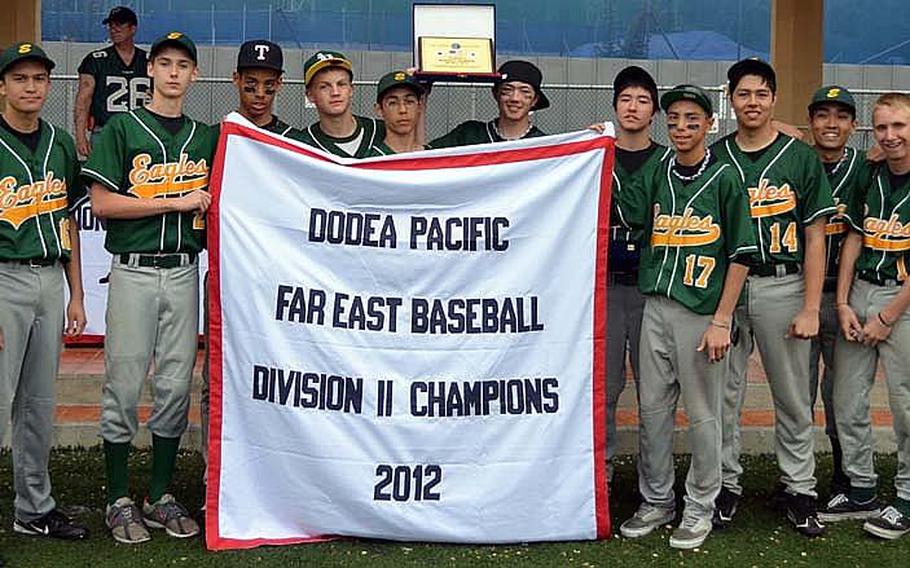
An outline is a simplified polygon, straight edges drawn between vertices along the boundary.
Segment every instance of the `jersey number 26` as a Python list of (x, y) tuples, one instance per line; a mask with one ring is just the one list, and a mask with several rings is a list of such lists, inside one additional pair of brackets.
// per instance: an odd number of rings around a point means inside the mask
[(106, 110), (110, 113), (126, 112), (144, 105), (146, 103), (150, 81), (148, 77), (134, 77), (130, 79), (122, 76), (108, 76), (106, 79), (107, 87), (115, 86), (116, 87), (108, 96), (106, 100)]

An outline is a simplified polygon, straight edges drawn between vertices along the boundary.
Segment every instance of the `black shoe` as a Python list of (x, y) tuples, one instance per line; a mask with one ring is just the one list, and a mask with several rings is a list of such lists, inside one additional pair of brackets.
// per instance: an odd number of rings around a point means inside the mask
[(718, 529), (724, 528), (730, 524), (736, 511), (739, 498), (737, 494), (725, 487), (722, 487), (715, 501), (715, 509), (712, 521), (713, 526)]
[(88, 530), (83, 526), (71, 520), (58, 509), (54, 509), (43, 516), (30, 522), (22, 521), (16, 518), (13, 526), (14, 532), (34, 536), (40, 536), (70, 540), (79, 540), (87, 538)]
[(833, 495), (826, 505), (818, 512), (818, 518), (824, 522), (838, 522), (836, 521), (855, 519), (863, 520), (879, 515), (881, 508), (879, 502), (874, 497), (865, 502), (860, 503), (850, 498), (847, 493), (842, 492)]
[(868, 519), (863, 526), (864, 530), (878, 537), (890, 540), (897, 539), (910, 531), (910, 518), (904, 515), (893, 506), (888, 506), (879, 515)]
[(817, 512), (817, 503), (815, 498), (811, 496), (803, 494), (790, 495), (787, 510), (787, 518), (791, 521), (798, 532), (808, 537), (813, 537), (823, 535), (826, 529), (824, 525), (819, 520)]
[(781, 512), (786, 512), (790, 494), (787, 491), (787, 486), (782, 482), (778, 481), (769, 499), (769, 504), (772, 509)]

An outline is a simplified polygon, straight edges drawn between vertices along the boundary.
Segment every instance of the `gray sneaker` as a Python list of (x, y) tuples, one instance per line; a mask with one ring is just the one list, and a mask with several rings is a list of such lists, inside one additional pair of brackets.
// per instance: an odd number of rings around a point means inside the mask
[(111, 530), (111, 534), (116, 541), (126, 544), (135, 544), (150, 541), (150, 535), (142, 520), (142, 516), (139, 509), (129, 497), (121, 497), (112, 504), (107, 506), (105, 519), (107, 527)]
[(632, 539), (642, 537), (648, 535), (655, 529), (661, 526), (672, 522), (675, 517), (675, 508), (669, 508), (659, 507), (643, 502), (634, 515), (623, 523), (620, 527), (620, 532), (623, 537)]
[(689, 514), (684, 514), (683, 518), (679, 526), (673, 532), (669, 540), (669, 544), (672, 548), (683, 549), (687, 550), (696, 548), (702, 545), (712, 530), (713, 526), (711, 519), (702, 518)]
[(153, 528), (164, 529), (168, 535), (178, 538), (190, 538), (200, 533), (199, 525), (191, 517), (185, 507), (178, 503), (171, 494), (164, 494), (157, 502), (150, 504), (146, 501), (143, 506), (144, 519), (147, 525)]

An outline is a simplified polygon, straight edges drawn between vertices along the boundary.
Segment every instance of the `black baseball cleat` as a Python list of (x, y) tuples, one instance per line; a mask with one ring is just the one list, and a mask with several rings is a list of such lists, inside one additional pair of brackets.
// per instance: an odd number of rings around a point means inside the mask
[(893, 506), (888, 506), (877, 516), (867, 519), (863, 525), (863, 529), (877, 537), (892, 540), (896, 539), (910, 532), (910, 517), (905, 516)]
[(723, 486), (715, 500), (715, 509), (712, 521), (714, 528), (719, 529), (727, 527), (732, 521), (737, 509), (738, 500), (740, 496)]
[(69, 540), (79, 540), (87, 538), (89, 530), (74, 521), (55, 508), (41, 517), (32, 521), (26, 522), (16, 518), (13, 525), (14, 532), (32, 536), (39, 536)]
[(786, 512), (789, 499), (789, 494), (787, 491), (787, 486), (782, 482), (778, 481), (772, 493), (769, 498), (768, 503), (773, 510), (781, 512)]
[(796, 530), (807, 537), (814, 537), (819, 536), (825, 533), (827, 527), (818, 519), (816, 498), (805, 494), (795, 494), (790, 496), (787, 508), (787, 517), (791, 522)]
[(828, 502), (818, 513), (819, 519), (824, 522), (835, 522), (843, 520), (864, 520), (879, 514), (881, 507), (878, 501), (874, 497), (864, 502), (858, 502), (850, 498), (848, 494), (842, 492), (832, 496)]

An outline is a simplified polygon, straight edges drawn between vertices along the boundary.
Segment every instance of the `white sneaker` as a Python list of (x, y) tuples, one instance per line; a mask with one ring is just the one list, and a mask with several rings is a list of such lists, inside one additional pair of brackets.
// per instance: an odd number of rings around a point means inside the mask
[(661, 526), (672, 522), (675, 517), (675, 508), (671, 508), (657, 507), (644, 501), (634, 515), (623, 523), (620, 527), (620, 533), (627, 538), (637, 538), (645, 536), (649, 534), (655, 529)]
[(702, 518), (691, 514), (685, 513), (679, 526), (673, 532), (669, 540), (669, 544), (672, 548), (683, 549), (687, 550), (696, 548), (702, 545), (712, 530), (713, 525), (710, 519)]

